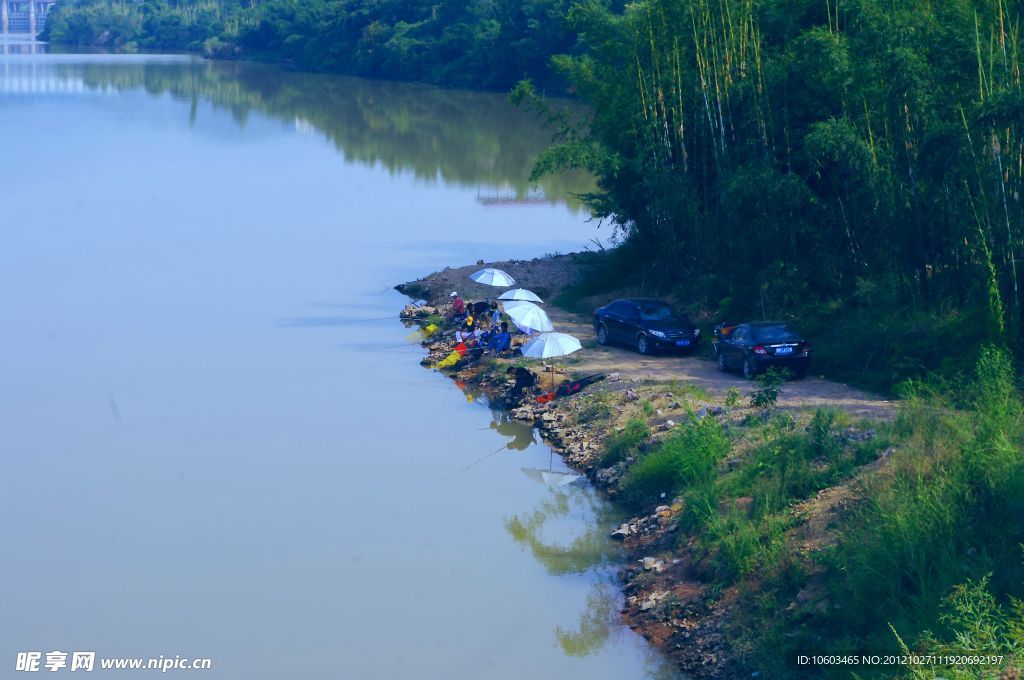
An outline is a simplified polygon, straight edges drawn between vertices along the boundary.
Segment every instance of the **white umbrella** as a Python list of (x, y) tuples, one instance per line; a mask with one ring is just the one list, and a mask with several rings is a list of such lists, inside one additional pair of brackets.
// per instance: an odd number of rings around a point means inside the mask
[(543, 309), (532, 303), (523, 301), (508, 302), (503, 305), (505, 312), (520, 329), (527, 329), (542, 331), (553, 331), (553, 326), (547, 314)]
[(520, 288), (507, 291), (501, 294), (498, 298), (498, 300), (507, 301), (527, 301), (537, 303), (543, 303), (542, 299), (530, 290)]
[[(568, 355), (583, 348), (578, 339), (571, 335), (563, 333), (548, 332), (530, 340), (521, 347), (523, 356), (534, 358), (550, 358)], [(552, 367), (552, 389), (554, 389), (554, 367)]]
[(550, 358), (568, 355), (583, 348), (580, 341), (573, 336), (565, 333), (546, 332), (531, 340), (522, 346), (522, 355), (533, 358)]
[(470, 279), (478, 283), (499, 287), (507, 287), (515, 285), (515, 280), (508, 274), (500, 269), (490, 268), (485, 268), (470, 275)]

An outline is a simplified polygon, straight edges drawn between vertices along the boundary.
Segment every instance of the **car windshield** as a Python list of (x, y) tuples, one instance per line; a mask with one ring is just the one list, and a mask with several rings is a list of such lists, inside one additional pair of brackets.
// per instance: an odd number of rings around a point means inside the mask
[(756, 327), (753, 328), (753, 337), (755, 341), (768, 343), (777, 342), (784, 342), (798, 340), (800, 336), (792, 329), (788, 325), (782, 324), (777, 325)]
[(640, 319), (646, 321), (662, 321), (669, 320), (675, 317), (671, 309), (668, 305), (656, 303), (640, 304), (639, 315)]

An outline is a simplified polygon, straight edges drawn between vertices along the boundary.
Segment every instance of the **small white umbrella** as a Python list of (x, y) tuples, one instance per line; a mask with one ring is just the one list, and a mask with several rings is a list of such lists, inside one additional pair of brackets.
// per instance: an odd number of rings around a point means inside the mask
[[(583, 348), (580, 342), (575, 336), (563, 333), (546, 332), (522, 345), (522, 354), (527, 357), (534, 358), (550, 358), (568, 355)], [(554, 387), (554, 371), (552, 366), (552, 390)]]
[(543, 300), (533, 292), (527, 289), (517, 288), (502, 293), (498, 298), (498, 300), (507, 301), (526, 301), (543, 304)]
[(515, 280), (508, 274), (500, 269), (490, 268), (484, 268), (470, 275), (470, 279), (478, 283), (499, 287), (507, 287), (515, 285)]
[(543, 332), (548, 331), (553, 331), (553, 326), (548, 316), (544, 310), (531, 302), (517, 301), (504, 303), (504, 311), (520, 329), (529, 329)]

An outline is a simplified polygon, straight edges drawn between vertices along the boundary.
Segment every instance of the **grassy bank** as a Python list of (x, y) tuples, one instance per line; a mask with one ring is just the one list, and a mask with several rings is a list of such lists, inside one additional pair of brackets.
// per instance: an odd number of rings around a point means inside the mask
[[(648, 536), (634, 545), (634, 556), (683, 561), (686, 567), (669, 578), (651, 578), (648, 570), (632, 575), (642, 592), (672, 592), (679, 582), (698, 582), (701, 595), (692, 601), (660, 602), (642, 615), (674, 630), (698, 628), (695, 605), (724, 608), (720, 646), (730, 658), (722, 663), (721, 678), (760, 670), (770, 677), (852, 677), (850, 668), (797, 668), (798, 654), (902, 654), (904, 645), (918, 654), (1001, 654), (997, 663), (940, 664), (904, 673), (908, 677), (1000, 677), (997, 671), (1010, 669), (1023, 649), (1024, 609), (1016, 598), (1024, 596), (1024, 464), (1019, 453), (1024, 427), (1007, 352), (989, 348), (982, 353), (969, 392), (957, 394), (959, 405), (921, 385), (906, 395), (895, 421), (856, 421), (840, 410), (822, 407), (809, 413), (749, 404), (721, 404), (722, 416), (698, 415), (704, 399), (691, 402), (675, 428), (653, 440), (668, 394), (676, 395), (669, 384), (653, 382), (636, 390), (643, 396), (607, 439), (589, 474), (598, 480), (609, 467), (615, 470), (612, 496), (642, 517), (670, 504), (672, 517), (655, 540)], [(891, 677), (899, 671), (881, 665), (858, 669), (860, 677)], [(583, 411), (604, 400), (598, 393), (585, 397)]]

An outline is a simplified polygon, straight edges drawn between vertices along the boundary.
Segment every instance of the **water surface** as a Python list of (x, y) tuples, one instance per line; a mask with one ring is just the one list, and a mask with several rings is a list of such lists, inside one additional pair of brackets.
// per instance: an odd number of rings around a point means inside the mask
[(23, 40), (8, 39), (0, 57), (0, 444), (0, 574), (0, 669), (12, 670), (16, 651), (96, 651), (99, 657), (210, 657), (213, 678), (637, 678), (669, 675), (659, 656), (618, 621), (619, 598), (612, 577), (621, 558), (604, 537), (615, 517), (583, 484), (553, 489), (522, 469), (565, 470), (530, 430), (460, 392), (448, 379), (418, 367), (419, 351), (393, 316), (404, 301), (391, 286), (446, 265), (575, 249), (599, 234), (569, 194), (586, 186), (580, 178), (560, 177), (531, 188), (525, 177), (548, 134), (497, 95), (292, 73), (266, 65), (208, 63), (188, 57), (49, 54)]

